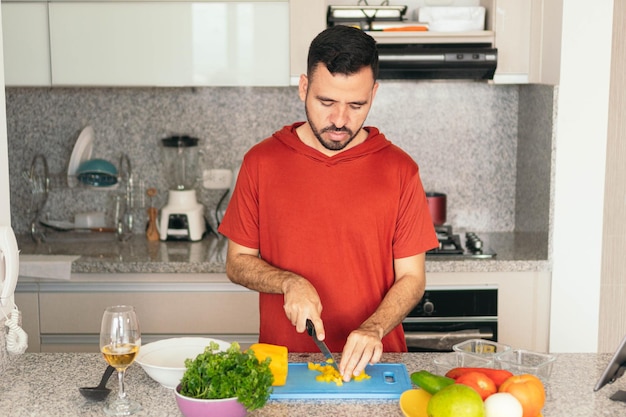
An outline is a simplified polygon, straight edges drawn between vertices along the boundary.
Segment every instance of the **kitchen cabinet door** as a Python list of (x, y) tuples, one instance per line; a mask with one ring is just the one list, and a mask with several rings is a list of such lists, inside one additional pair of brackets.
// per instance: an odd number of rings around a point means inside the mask
[(301, 74), (306, 74), (307, 70), (307, 62), (308, 50), (311, 42), (317, 34), (326, 28), (326, 13), (327, 9), (326, 0), (309, 0), (303, 1), (291, 1), (290, 6), (290, 63), (291, 85), (298, 85), (299, 78)]
[(48, 6), (46, 2), (2, 2), (2, 23), (4, 54), (5, 86), (51, 86), (48, 22)]
[(54, 2), (50, 3), (50, 36), (52, 85), (133, 86), (270, 86), (289, 85), (289, 6), (287, 1), (261, 2)]
[[(211, 337), (229, 341), (238, 341), (243, 347), (258, 341), (258, 295), (251, 291), (216, 292), (190, 291), (163, 292), (159, 291), (126, 292), (110, 291), (90, 292), (86, 290), (77, 292), (41, 292), (39, 296), (41, 351), (98, 351), (98, 334), (102, 313), (108, 305), (128, 304), (135, 306), (141, 325), (143, 343), (165, 338), (184, 336)], [(104, 285), (100, 289), (106, 290), (110, 286)]]
[(497, 0), (495, 14), (495, 45), (498, 50), (498, 63), (494, 79), (495, 83), (529, 83), (531, 28), (531, 13), (532, 1), (502, 0)]
[(22, 287), (22, 291), (15, 293), (15, 303), (21, 312), (21, 326), (28, 336), (28, 347), (27, 351), (32, 352), (39, 352), (40, 348), (39, 311), (38, 292), (31, 287), (27, 288)]

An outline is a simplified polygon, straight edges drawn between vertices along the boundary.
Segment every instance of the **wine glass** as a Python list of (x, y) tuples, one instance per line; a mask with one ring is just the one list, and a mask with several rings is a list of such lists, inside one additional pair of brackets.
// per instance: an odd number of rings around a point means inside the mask
[(107, 307), (103, 315), (100, 334), (100, 349), (106, 361), (118, 371), (119, 389), (117, 399), (107, 404), (104, 409), (106, 414), (115, 416), (124, 415), (131, 415), (142, 409), (140, 404), (127, 398), (124, 385), (124, 375), (127, 368), (134, 360), (139, 350), (141, 343), (141, 335), (138, 321), (133, 307), (124, 305)]

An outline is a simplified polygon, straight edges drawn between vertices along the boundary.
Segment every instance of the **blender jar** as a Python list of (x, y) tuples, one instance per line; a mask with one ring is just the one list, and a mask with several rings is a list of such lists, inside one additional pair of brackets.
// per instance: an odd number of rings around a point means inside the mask
[(199, 139), (187, 136), (173, 136), (168, 138), (162, 139), (162, 147), (163, 159), (168, 186), (170, 190), (190, 190), (195, 186), (198, 176), (197, 169), (198, 165), (199, 153), (198, 145)]

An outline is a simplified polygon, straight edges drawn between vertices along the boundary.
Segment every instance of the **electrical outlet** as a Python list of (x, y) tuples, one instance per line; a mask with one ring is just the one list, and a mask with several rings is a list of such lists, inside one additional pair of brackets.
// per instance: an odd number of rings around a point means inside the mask
[(203, 187), (206, 189), (221, 189), (225, 190), (230, 188), (232, 184), (232, 171), (228, 169), (209, 169), (203, 171)]

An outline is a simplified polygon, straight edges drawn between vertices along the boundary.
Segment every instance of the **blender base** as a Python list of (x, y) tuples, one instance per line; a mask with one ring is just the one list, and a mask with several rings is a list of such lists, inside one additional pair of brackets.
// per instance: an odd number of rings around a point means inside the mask
[(159, 238), (163, 241), (169, 240), (180, 241), (198, 241), (202, 239), (206, 231), (206, 222), (204, 216), (204, 205), (197, 203), (195, 190), (170, 190), (168, 204), (161, 209), (161, 213), (159, 226)]

